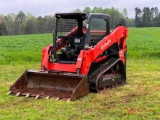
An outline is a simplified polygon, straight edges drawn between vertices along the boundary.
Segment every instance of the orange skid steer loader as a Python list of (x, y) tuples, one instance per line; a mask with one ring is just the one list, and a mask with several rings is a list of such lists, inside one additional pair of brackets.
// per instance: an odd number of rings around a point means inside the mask
[(15, 83), (11, 85), (9, 93), (15, 94), (16, 96), (23, 95), (27, 97), (32, 96), (36, 98), (36, 99), (44, 97), (47, 98), (51, 98), (69, 100), (74, 100), (83, 97), (91, 91), (98, 92), (108, 87), (111, 87), (119, 84), (126, 83), (126, 54), (127, 50), (126, 43), (126, 39), (128, 34), (128, 30), (123, 26), (119, 26), (115, 28), (111, 33), (110, 30), (110, 21), (109, 16), (105, 14), (95, 13), (55, 13), (56, 21), (56, 27), (55, 25), (53, 44), (46, 47), (42, 50), (42, 55), (41, 70), (26, 70)]

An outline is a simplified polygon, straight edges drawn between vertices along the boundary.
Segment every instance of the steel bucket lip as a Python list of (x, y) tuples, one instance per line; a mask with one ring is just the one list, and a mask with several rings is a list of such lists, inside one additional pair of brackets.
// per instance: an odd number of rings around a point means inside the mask
[(52, 71), (37, 70), (26, 70), (25, 72), (28, 74), (38, 74), (52, 76), (57, 76), (61, 75), (61, 77), (76, 77), (83, 78), (88, 75), (83, 74), (71, 73), (59, 71), (54, 71), (50, 72)]

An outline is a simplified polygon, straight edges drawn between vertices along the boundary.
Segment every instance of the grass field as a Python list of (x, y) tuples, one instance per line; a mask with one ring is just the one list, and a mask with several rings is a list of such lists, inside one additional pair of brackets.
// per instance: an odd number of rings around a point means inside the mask
[(91, 93), (84, 97), (78, 100), (70, 102), (62, 101), (64, 100), (57, 101), (53, 99), (45, 100), (47, 99), (40, 99), (36, 100), (33, 98), (18, 97), (11, 95), (5, 95), (9, 90), (10, 85), (14, 83), (21, 74), (27, 69), (40, 69), (41, 53), (42, 48), (51, 43), (52, 43), (52, 34), (30, 35), (10, 36), (6, 36), (0, 37), (0, 104), (0, 120), (47, 120), (83, 120), (87, 119), (94, 120), (141, 120), (143, 119), (148, 120), (160, 120), (160, 33), (160, 28), (129, 28), (129, 35), (127, 41), (128, 46), (127, 63), (127, 84), (123, 86), (117, 88), (107, 90), (101, 93)]

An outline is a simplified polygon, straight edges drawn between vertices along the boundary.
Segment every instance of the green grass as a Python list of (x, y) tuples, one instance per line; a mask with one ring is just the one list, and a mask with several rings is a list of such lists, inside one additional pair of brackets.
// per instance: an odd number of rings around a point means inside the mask
[(160, 49), (159, 51), (160, 47), (160, 28), (156, 27), (158, 28), (140, 28), (134, 29), (136, 28), (130, 28), (129, 31), (128, 42), (127, 40), (128, 46), (128, 57), (130, 58), (141, 59), (143, 58), (148, 60), (153, 59), (159, 59), (160, 57)]
[(44, 47), (52, 43), (52, 34), (38, 34), (36, 35), (26, 35), (12, 36), (8, 36), (0, 37), (0, 43), (1, 41), (0, 50), (0, 64), (13, 64), (31, 62), (40, 62), (41, 60), (41, 52)]
[(47, 99), (40, 99), (36, 100), (33, 98), (18, 97), (11, 95), (5, 95), (9, 90), (10, 85), (14, 83), (21, 74), (27, 69), (39, 69), (40, 65), (41, 57), (41, 49), (52, 42), (52, 34), (32, 35), (12, 36), (0, 37), (0, 71), (0, 120), (22, 120), (20, 119), (29, 120), (56, 120), (54, 119), (63, 120), (76, 120), (74, 119), (81, 120), (89, 119), (94, 120), (122, 120), (120, 119), (129, 120), (143, 120), (141, 119), (152, 120), (150, 119), (156, 120), (160, 119), (160, 46), (160, 28), (129, 28), (129, 35), (127, 41), (128, 46), (127, 73), (127, 84), (123, 86), (119, 87), (115, 89), (110, 89), (98, 94), (94, 93), (91, 93), (84, 97), (78, 100), (70, 102), (62, 101), (64, 100), (57, 101), (53, 99), (45, 100)]

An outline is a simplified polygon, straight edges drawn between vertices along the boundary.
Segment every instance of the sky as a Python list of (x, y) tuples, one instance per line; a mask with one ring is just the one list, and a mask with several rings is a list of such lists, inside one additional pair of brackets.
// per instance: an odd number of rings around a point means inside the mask
[(73, 10), (78, 9), (82, 10), (86, 7), (89, 7), (93, 9), (96, 5), (96, 7), (109, 8), (113, 7), (119, 10), (119, 12), (122, 12), (124, 8), (126, 8), (128, 13), (128, 17), (130, 18), (134, 18), (135, 14), (135, 10), (134, 12), (135, 7), (138, 7), (142, 9), (145, 7), (158, 7), (160, 10), (160, 0), (1, 0), (0, 3), (0, 14), (7, 15), (10, 13), (14, 13), (18, 15), (19, 11), (23, 11), (26, 15), (26, 13), (30, 13), (33, 15), (38, 16), (53, 15), (54, 13), (61, 12), (73, 12)]

